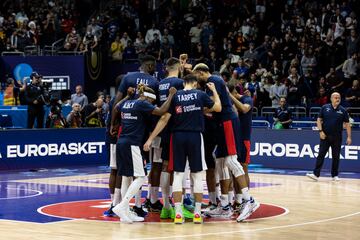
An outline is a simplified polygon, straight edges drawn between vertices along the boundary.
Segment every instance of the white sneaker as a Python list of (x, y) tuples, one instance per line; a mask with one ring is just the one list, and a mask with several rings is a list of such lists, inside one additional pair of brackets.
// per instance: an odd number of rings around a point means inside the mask
[(251, 199), (245, 202), (244, 205), (242, 212), (240, 214), (236, 220), (238, 221), (236, 222), (241, 222), (243, 221), (252, 215), (260, 206), (260, 204), (252, 198)]
[(339, 177), (337, 176), (333, 177), (332, 180), (336, 182), (340, 181)]
[(225, 218), (229, 218), (233, 215), (233, 211), (232, 213), (230, 206), (223, 207), (219, 205), (219, 206), (212, 210), (205, 212), (204, 211), (204, 215), (208, 216), (209, 217), (216, 217)]
[(315, 181), (318, 181), (318, 177), (316, 176), (312, 173), (308, 173), (305, 175)]
[(129, 212), (128, 208), (123, 208), (120, 206), (119, 205), (121, 204), (116, 205), (113, 209), (113, 212), (118, 216), (120, 217), (120, 222), (128, 223), (132, 223), (133, 222), (128, 213)]
[(134, 212), (133, 211), (129, 211), (128, 213), (128, 217), (134, 222), (143, 222), (144, 220), (144, 218), (139, 216)]

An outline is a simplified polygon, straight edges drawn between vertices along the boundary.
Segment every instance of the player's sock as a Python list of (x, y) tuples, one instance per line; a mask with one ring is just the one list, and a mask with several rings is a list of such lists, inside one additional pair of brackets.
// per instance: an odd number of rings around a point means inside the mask
[(234, 191), (229, 191), (228, 194), (228, 199), (229, 203), (232, 203), (234, 199)]
[(150, 190), (150, 200), (152, 204), (154, 204), (158, 201), (159, 187), (151, 187)]
[(248, 187), (246, 187), (242, 189), (241, 190), (243, 197), (246, 201), (250, 200), (251, 196), (250, 196)]
[(142, 203), (141, 199), (142, 189), (141, 189), (136, 193), (135, 198), (135, 205), (137, 208), (141, 208), (142, 207)]
[(216, 204), (216, 193), (214, 192), (209, 192), (209, 200), (212, 204)]
[(121, 202), (121, 189), (119, 188), (115, 188), (114, 194), (113, 198), (112, 205), (115, 206)]
[(223, 207), (225, 207), (229, 205), (229, 201), (228, 194), (222, 194), (220, 198), (222, 208)]

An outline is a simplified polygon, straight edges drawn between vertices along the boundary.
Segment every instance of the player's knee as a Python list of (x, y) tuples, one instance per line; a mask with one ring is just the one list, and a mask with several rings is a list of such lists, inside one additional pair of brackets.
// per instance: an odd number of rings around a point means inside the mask
[(184, 173), (180, 172), (174, 172), (173, 188), (173, 192), (181, 192), (182, 190), (182, 182), (184, 175)]
[(203, 191), (203, 183), (202, 185), (203, 172), (201, 171), (202, 172), (191, 173), (191, 177), (193, 181), (193, 189), (194, 187), (193, 192), (196, 193), (202, 193)]
[(245, 173), (242, 166), (241, 165), (237, 160), (237, 156), (235, 155), (231, 155), (233, 156), (229, 156), (225, 157), (225, 164), (229, 169), (234, 176), (237, 177), (238, 177), (245, 174)]

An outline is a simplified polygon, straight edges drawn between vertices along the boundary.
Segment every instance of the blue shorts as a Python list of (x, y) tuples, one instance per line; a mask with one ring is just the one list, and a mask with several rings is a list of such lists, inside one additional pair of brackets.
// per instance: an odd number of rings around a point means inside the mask
[(239, 118), (235, 118), (230, 120), (226, 120), (220, 123), (218, 135), (217, 148), (216, 154), (217, 158), (222, 158), (228, 156), (236, 155), (240, 158), (241, 149), (240, 128), (240, 123)]
[(140, 146), (132, 145), (126, 142), (126, 140), (122, 140), (120, 139), (116, 147), (116, 158), (118, 173), (119, 176), (125, 176), (129, 177), (133, 176), (135, 177), (146, 176), (146, 172), (144, 168), (145, 166), (145, 161), (141, 151)]
[(207, 170), (207, 166), (205, 161), (204, 146), (203, 138), (201, 132), (174, 132), (171, 136), (170, 145), (170, 149), (169, 170), (172, 170), (176, 172), (184, 172), (187, 160), (188, 160), (191, 173), (192, 172), (197, 172)]

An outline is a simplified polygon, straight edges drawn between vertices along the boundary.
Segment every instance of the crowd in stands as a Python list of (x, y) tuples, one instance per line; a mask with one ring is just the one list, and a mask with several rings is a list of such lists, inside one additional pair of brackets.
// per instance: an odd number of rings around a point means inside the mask
[(38, 5), (17, 6), (13, 1), (5, 1), (8, 11), (0, 13), (0, 38), (2, 38), (2, 49), (21, 49), (27, 44), (47, 45), (61, 37), (65, 37), (64, 50), (87, 51), (95, 49), (105, 49), (109, 57), (115, 61), (133, 61), (146, 54), (154, 55), (160, 63), (170, 57), (185, 53), (189, 55), (189, 63), (194, 64), (202, 62), (206, 63), (212, 71), (221, 75), (225, 81), (233, 83), (241, 94), (245, 88), (250, 90), (256, 107), (271, 106), (278, 107), (281, 98), (285, 97), (290, 106), (320, 106), (328, 102), (331, 93), (338, 90), (343, 96), (343, 104), (348, 107), (360, 107), (360, 89), (359, 84), (360, 60), (360, 42), (359, 29), (360, 1), (352, 0), (247, 0), (241, 1), (229, 0), (219, 1), (183, 0), (145, 1), (141, 0), (133, 1), (120, 0), (108, 1), (105, 7), (98, 11), (82, 26), (79, 22), (80, 16), (75, 4), (71, 1), (39, 1)]

